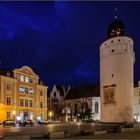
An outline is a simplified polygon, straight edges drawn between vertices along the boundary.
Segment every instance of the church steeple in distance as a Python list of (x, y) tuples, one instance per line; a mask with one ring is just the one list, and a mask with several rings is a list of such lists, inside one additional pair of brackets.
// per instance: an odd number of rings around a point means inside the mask
[(118, 20), (118, 16), (117, 15), (118, 9), (116, 8), (114, 9), (115, 13), (114, 20), (110, 25), (107, 32), (107, 37), (108, 39), (114, 37), (120, 36), (124, 36), (125, 34), (125, 27), (122, 21)]

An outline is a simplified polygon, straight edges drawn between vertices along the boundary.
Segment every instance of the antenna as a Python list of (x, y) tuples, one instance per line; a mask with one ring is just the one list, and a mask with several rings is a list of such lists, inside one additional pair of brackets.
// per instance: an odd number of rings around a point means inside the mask
[(117, 20), (118, 18), (117, 13), (118, 15), (118, 8), (114, 8), (114, 12), (115, 14), (114, 19)]

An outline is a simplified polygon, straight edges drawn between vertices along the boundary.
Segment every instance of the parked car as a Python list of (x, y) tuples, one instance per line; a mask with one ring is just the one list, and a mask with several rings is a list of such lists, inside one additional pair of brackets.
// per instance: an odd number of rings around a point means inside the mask
[(41, 125), (46, 125), (50, 123), (52, 121), (48, 120), (41, 120), (43, 121), (38, 121), (38, 124)]
[(15, 128), (16, 124), (14, 121), (15, 120), (10, 119), (8, 120), (4, 120), (2, 124), (3, 124), (3, 128), (5, 126), (14, 126)]
[(34, 122), (33, 120), (22, 120), (24, 121), (19, 121), (19, 126), (25, 126), (30, 125), (28, 126), (33, 126)]

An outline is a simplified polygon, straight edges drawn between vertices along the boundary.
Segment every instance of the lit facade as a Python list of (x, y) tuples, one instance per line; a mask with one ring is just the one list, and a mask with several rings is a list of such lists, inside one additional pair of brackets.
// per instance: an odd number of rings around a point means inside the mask
[(19, 69), (15, 69), (12, 71), (5, 71), (1, 70), (0, 75), (0, 121), (2, 121), (6, 119), (17, 119), (24, 120), (29, 119), (37, 121), (37, 119), (42, 119), (42, 120), (47, 118), (47, 86), (43, 85), (43, 84), (40, 80), (38, 75), (35, 74), (31, 68), (27, 66), (23, 66), (23, 67)]
[(134, 87), (134, 117), (137, 122), (140, 122), (140, 81), (139, 81), (137, 86)]
[[(51, 91), (47, 93), (49, 94), (47, 95), (48, 99), (47, 97), (48, 104), (47, 102), (48, 108), (48, 116), (49, 120), (51, 118), (53, 120), (62, 120), (62, 106), (63, 100), (66, 95), (70, 89), (70, 85), (67, 89), (63, 86), (56, 86), (55, 83)], [(50, 117), (49, 113), (52, 112), (52, 116)]]
[(69, 122), (70, 121), (91, 120), (89, 119), (96, 120), (100, 120), (100, 103), (99, 90), (97, 86), (88, 86), (84, 87), (76, 88), (71, 88), (67, 94), (63, 102), (63, 107), (62, 105), (63, 111), (63, 121)]
[(133, 49), (133, 40), (129, 37), (125, 36), (125, 28), (122, 22), (116, 19), (109, 27), (108, 32), (108, 39), (100, 45), (100, 85), (101, 107), (101, 121), (104, 122), (125, 122), (123, 121), (132, 122), (133, 120), (133, 82), (134, 80), (133, 75), (134, 73), (133, 68), (134, 70), (135, 55)]

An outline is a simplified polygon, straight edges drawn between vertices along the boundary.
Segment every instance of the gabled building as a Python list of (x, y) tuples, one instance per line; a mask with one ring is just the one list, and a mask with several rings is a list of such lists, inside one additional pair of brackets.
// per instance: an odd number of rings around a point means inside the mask
[[(48, 106), (48, 116), (50, 119), (57, 120), (61, 120), (62, 108), (62, 103), (64, 98), (68, 92), (70, 88), (70, 85), (67, 89), (63, 86), (56, 86), (55, 83), (51, 91), (52, 92), (48, 92), (48, 99), (47, 97), (48, 103), (47, 102)], [(51, 111), (51, 115), (50, 113)]]
[(31, 68), (27, 66), (23, 66), (22, 68), (11, 70), (13, 71), (1, 70), (0, 71), (0, 121), (2, 121), (6, 119), (25, 120), (29, 119), (32, 120), (42, 119), (47, 119), (47, 88), (40, 79), (38, 75), (35, 74)]
[(77, 121), (85, 119), (91, 119), (91, 118), (95, 120), (99, 120), (100, 118), (100, 101), (99, 88), (96, 86), (85, 86), (87, 87), (74, 88), (70, 89), (63, 102), (63, 120), (67, 122), (70, 121)]

